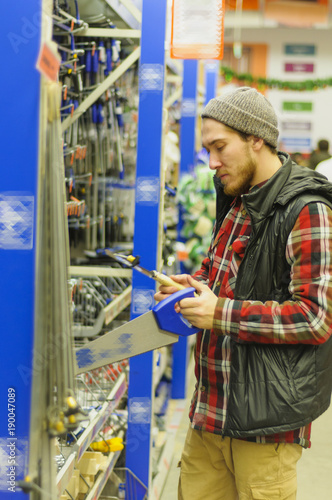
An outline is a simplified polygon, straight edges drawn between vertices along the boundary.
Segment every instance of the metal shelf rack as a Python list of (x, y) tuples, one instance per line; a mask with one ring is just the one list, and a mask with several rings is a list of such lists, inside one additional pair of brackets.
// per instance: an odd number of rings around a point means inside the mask
[[(2, 296), (1, 311), (2, 325), (7, 334), (4, 338), (4, 352), (14, 354), (3, 360), (1, 390), (2, 397), (7, 394), (8, 386), (15, 388), (17, 395), (16, 438), (20, 442), (16, 479), (26, 481), (25, 487), (31, 487), (31, 498), (54, 499), (64, 491), (79, 460), (125, 395), (126, 383), (124, 373), (120, 375), (102, 403), (97, 414), (71, 449), (61, 470), (53, 478), (53, 456), (49, 456), (47, 462), (40, 464), (36, 457), (39, 434), (33, 429), (42, 428), (44, 415), (37, 415), (43, 410), (38, 407), (40, 394), (31, 399), (33, 380), (44, 375), (48, 359), (39, 359), (35, 334), (38, 315), (36, 284), (42, 278), (37, 272), (40, 258), (47, 259), (43, 252), (43, 242), (39, 240), (40, 219), (43, 209), (39, 196), (42, 189), (46, 120), (42, 113), (45, 102), (45, 94), (42, 87), (46, 81), (35, 68), (41, 41), (49, 41), (49, 20), (51, 16), (51, 1), (18, 0), (13, 8), (7, 5), (5, 15), (1, 16), (2, 33), (7, 33), (4, 65), (12, 76), (19, 72), (26, 76), (26, 92), (22, 93), (20, 78), (12, 78), (4, 82), (2, 96), (15, 95), (15, 100), (8, 102), (3, 98), (3, 128), (5, 147), (2, 152), (4, 163), (12, 166), (4, 177), (0, 198), (3, 207), (10, 207), (11, 212), (0, 212), (0, 219), (9, 232), (20, 214), (24, 224), (22, 234), (15, 234), (16, 241), (8, 239), (2, 230), (0, 237), (0, 269), (6, 294)], [(79, 36), (83, 39), (95, 37), (142, 40), (141, 47), (135, 48), (96, 89), (84, 98), (62, 122), (62, 131), (66, 132), (126, 71), (140, 59), (140, 77), (141, 111), (139, 119), (140, 134), (138, 149), (136, 202), (135, 253), (146, 253), (145, 266), (158, 269), (160, 262), (160, 209), (163, 203), (163, 181), (160, 167), (162, 163), (163, 91), (165, 75), (165, 35), (166, 1), (144, 0), (142, 24), (140, 15), (131, 8), (131, 16), (137, 20), (133, 29), (100, 29), (81, 25)], [(148, 438), (138, 444), (140, 449), (128, 453), (127, 465), (139, 485), (137, 499), (146, 497), (146, 485), (151, 487), (151, 450), (150, 433), (153, 416), (153, 390), (162, 373), (161, 367), (158, 375), (154, 374), (155, 354), (149, 353), (132, 362), (130, 368), (129, 423), (129, 438), (132, 438), (141, 422), (137, 421), (138, 414), (134, 413), (135, 403), (145, 401), (149, 420), (144, 431)], [(155, 291), (151, 282), (136, 276), (131, 284), (107, 305), (103, 305), (104, 324), (110, 324), (132, 301), (132, 317), (141, 313), (139, 297), (144, 289), (150, 299)], [(131, 280), (131, 270), (100, 268), (96, 271), (90, 266), (71, 266), (68, 273), (74, 278), (110, 277)], [(98, 477), (86, 500), (98, 498), (117, 461), (120, 452), (110, 454), (103, 474)], [(7, 423), (2, 418), (0, 431), (1, 445), (6, 446), (8, 437)], [(83, 210), (83, 202), (73, 200), (67, 208), (71, 211)], [(0, 496), (5, 500), (11, 495), (6, 484), (0, 483)], [(17, 487), (16, 500), (25, 500), (27, 493)], [(107, 0), (108, 4), (116, 11), (116, 0)], [(9, 198), (8, 193), (15, 193), (17, 206)], [(152, 221), (146, 238), (146, 220)], [(151, 151), (145, 145), (146, 139), (154, 146)], [(84, 148), (69, 152), (84, 154)], [(180, 97), (180, 91), (167, 104)], [(141, 459), (136, 470), (137, 453)], [(152, 189), (146, 192), (146, 180)], [(38, 22), (39, 16), (43, 17), (42, 27)], [(15, 305), (20, 302), (19, 315)], [(155, 72), (148, 78), (151, 68)], [(32, 463), (31, 472), (26, 465)], [(31, 478), (26, 478), (27, 472), (31, 473)], [(130, 2), (121, 0), (130, 7)]]
[[(127, 390), (127, 385), (126, 376), (123, 371), (116, 380), (109, 394), (105, 397), (106, 401), (98, 408), (97, 413), (74, 444), (69, 448), (62, 451), (63, 455), (68, 455), (66, 460), (56, 477), (57, 492), (60, 496), (71, 479), (75, 466), (80, 460), (92, 442), (98, 435), (112, 414), (117, 408), (125, 395)], [(104, 475), (105, 481), (101, 482), (104, 484), (109, 476), (119, 454), (117, 453), (109, 457), (109, 462)], [(80, 380), (91, 377), (95, 380), (93, 373), (87, 373), (79, 376)], [(95, 391), (100, 390), (97, 386), (97, 382), (90, 390)], [(123, 432), (118, 434), (118, 437), (123, 437)], [(101, 480), (97, 483), (100, 487)], [(96, 489), (94, 484), (92, 491)]]

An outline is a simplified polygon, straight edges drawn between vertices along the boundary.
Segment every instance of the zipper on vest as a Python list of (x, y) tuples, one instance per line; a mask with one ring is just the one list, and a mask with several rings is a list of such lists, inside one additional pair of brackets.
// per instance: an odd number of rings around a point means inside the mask
[(254, 258), (254, 251), (251, 251), (249, 258), (248, 266), (251, 267), (252, 267)]

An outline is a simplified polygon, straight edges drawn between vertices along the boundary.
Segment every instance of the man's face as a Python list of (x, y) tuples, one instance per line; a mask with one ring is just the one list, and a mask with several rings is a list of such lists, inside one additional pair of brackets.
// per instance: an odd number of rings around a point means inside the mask
[(202, 125), (202, 144), (206, 149), (210, 156), (209, 165), (210, 169), (215, 171), (216, 176), (219, 177), (224, 187), (225, 194), (232, 196), (237, 196), (248, 191), (249, 187), (253, 185), (253, 180), (256, 172), (257, 166), (253, 153), (248, 142), (244, 141), (237, 133), (223, 124), (213, 119), (205, 118)]

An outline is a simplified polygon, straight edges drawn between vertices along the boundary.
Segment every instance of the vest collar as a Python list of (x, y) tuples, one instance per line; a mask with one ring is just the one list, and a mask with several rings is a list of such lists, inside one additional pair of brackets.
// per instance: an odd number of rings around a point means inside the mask
[(280, 193), (290, 177), (292, 170), (292, 161), (287, 153), (279, 152), (278, 155), (282, 163), (282, 165), (273, 176), (269, 179), (259, 188), (254, 186), (247, 194), (242, 195), (243, 202), (247, 210), (256, 221), (264, 219), (271, 213)]
[[(249, 192), (241, 196), (243, 202), (248, 212), (253, 217), (257, 220), (264, 218), (270, 213), (276, 198), (289, 177), (291, 172), (292, 162), (289, 155), (283, 152), (279, 152), (279, 157), (283, 165), (264, 185), (259, 188), (254, 188)], [(234, 197), (227, 196), (224, 192), (222, 183), (218, 177), (214, 175), (214, 182), (217, 195), (217, 215), (219, 215), (221, 209), (224, 213), (226, 206), (228, 211), (234, 199)]]

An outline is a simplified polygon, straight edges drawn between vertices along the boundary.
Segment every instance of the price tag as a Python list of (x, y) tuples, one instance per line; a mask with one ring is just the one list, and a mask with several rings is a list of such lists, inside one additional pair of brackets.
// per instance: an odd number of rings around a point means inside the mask
[(61, 60), (60, 56), (46, 43), (44, 43), (41, 48), (38, 58), (36, 66), (39, 71), (48, 79), (52, 81), (58, 81), (58, 74), (60, 66)]

